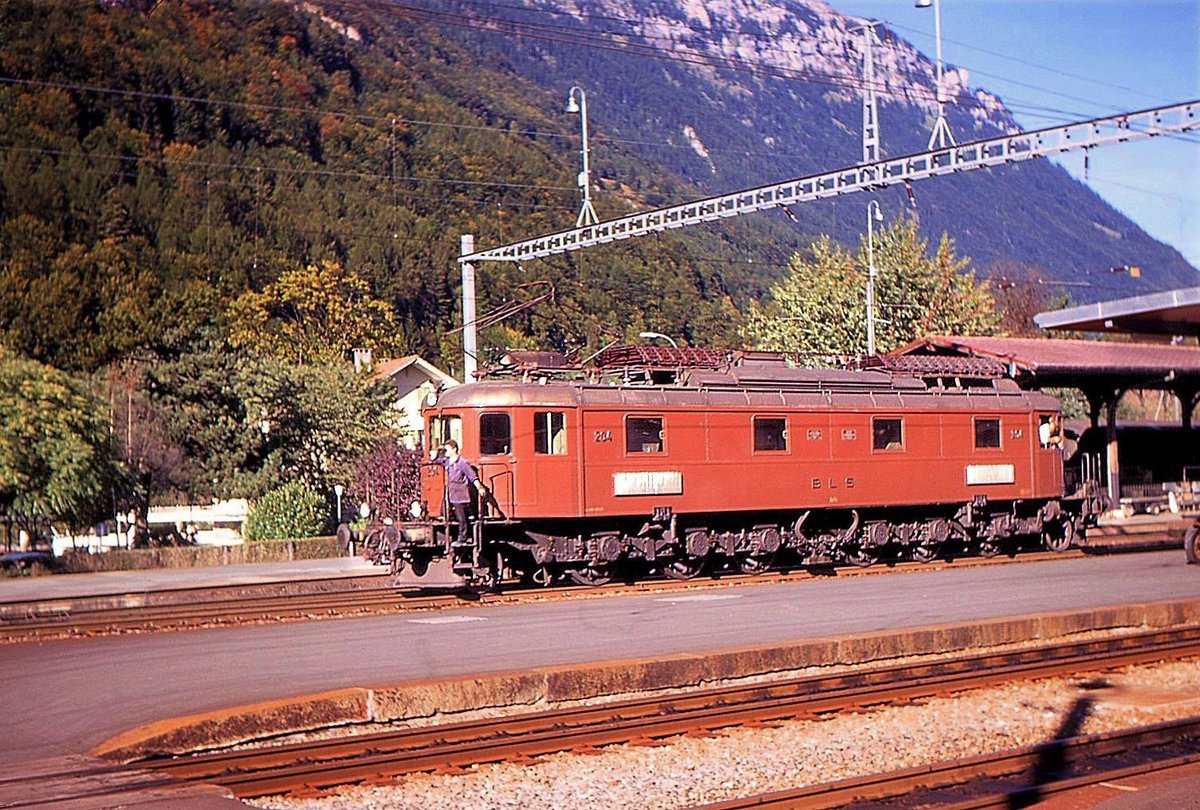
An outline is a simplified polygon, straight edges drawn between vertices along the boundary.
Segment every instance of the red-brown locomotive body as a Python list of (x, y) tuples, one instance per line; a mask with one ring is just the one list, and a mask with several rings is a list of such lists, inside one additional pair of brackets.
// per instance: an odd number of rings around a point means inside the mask
[(1098, 505), (1088, 489), (1065, 493), (1063, 457), (1055, 433), (1060, 404), (1045, 394), (1023, 391), (1007, 379), (935, 381), (877, 371), (829, 371), (740, 366), (686, 371), (672, 384), (608, 384), (573, 381), (486, 381), (446, 390), (424, 414), (432, 447), (454, 438), (491, 493), (469, 538), (458, 538), (445, 499), (444, 469), (432, 463), (423, 468), (423, 502), (392, 532), (380, 555), (395, 568), (408, 564), (420, 575), (432, 559), (449, 558), (457, 572), (476, 580), (494, 580), (514, 572), (542, 585), (564, 577), (588, 583), (656, 570), (675, 577), (694, 576), (707, 566), (764, 571), (783, 553), (798, 562), (868, 564), (883, 556), (930, 559), (952, 544), (994, 554), (1004, 543), (1031, 536), (1061, 550), (1085, 527)]

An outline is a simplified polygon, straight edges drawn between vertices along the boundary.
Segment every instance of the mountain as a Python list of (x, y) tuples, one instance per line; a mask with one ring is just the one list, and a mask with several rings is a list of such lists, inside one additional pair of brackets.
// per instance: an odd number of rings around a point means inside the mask
[[(204, 328), (219, 327), (230, 301), (299, 267), (334, 262), (351, 269), (398, 312), (405, 349), (450, 364), (460, 355), (457, 318), (459, 237), (468, 232), (484, 248), (570, 227), (578, 211), (579, 117), (562, 111), (570, 86), (587, 90), (595, 204), (602, 218), (853, 164), (860, 158), (861, 94), (851, 21), (822, 3), (793, 0), (498, 2), (358, 0), (10, 0), (0, 5), (0, 296), (0, 344), (68, 370), (90, 371), (133, 356), (184, 352)], [(740, 218), (517, 266), (480, 267), (480, 311), (517, 308), (517, 314), (481, 336), (488, 349), (546, 347), (590, 351), (646, 329), (670, 333), (695, 345), (734, 345), (739, 311), (780, 277), (788, 257), (825, 232), (851, 245), (860, 239), (867, 198), (860, 195), (781, 212)], [(1119, 263), (1143, 267), (1139, 291), (1194, 283), (1195, 270), (1052, 164), (1039, 162), (917, 183), (914, 207), (902, 189), (876, 194), (890, 218), (907, 211), (935, 240), (946, 229), (985, 276), (998, 264), (1056, 280), (1080, 279)], [(932, 65), (903, 40), (889, 35), (877, 52), (884, 153), (895, 155), (923, 149), (932, 113)], [(1010, 130), (1014, 125), (998, 99), (968, 86), (966, 73), (950, 70), (950, 123), (960, 141)], [(1070, 287), (1078, 300), (1113, 295), (1106, 287)]]
[[(506, 7), (470, 2), (436, 4), (461, 22), (450, 34), (464, 43), (478, 60), (502, 65), (517, 76), (547, 87), (584, 86), (590, 101), (593, 172), (614, 183), (621, 167), (604, 152), (609, 143), (682, 177), (705, 194), (720, 193), (853, 165), (861, 159), (862, 86), (862, 23), (817, 0), (540, 0)], [(1019, 265), (1050, 282), (1067, 282), (1073, 299), (1084, 301), (1197, 284), (1196, 271), (1176, 250), (1157, 241), (1058, 166), (1043, 160), (918, 182), (913, 189), (915, 203), (899, 188), (877, 194), (889, 216), (910, 209), (919, 215), (923, 233), (935, 239), (946, 230), (979, 272)], [(882, 26), (874, 57), (883, 156), (898, 156), (924, 151), (937, 110), (934, 64), (902, 38)], [(970, 85), (967, 71), (948, 64), (944, 72), (948, 120), (958, 143), (1019, 131), (999, 97)], [(856, 243), (864, 228), (866, 197), (853, 194), (841, 200), (809, 204), (795, 210), (804, 231), (829, 233), (845, 243)], [(1140, 280), (1106, 272), (1119, 265), (1140, 265)], [(652, 204), (682, 202), (682, 198), (646, 200)]]

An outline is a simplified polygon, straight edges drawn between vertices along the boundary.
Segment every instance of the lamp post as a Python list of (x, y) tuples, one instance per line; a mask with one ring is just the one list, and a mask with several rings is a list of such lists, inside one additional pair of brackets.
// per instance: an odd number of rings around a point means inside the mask
[(882, 211), (877, 201), (871, 200), (868, 205), (868, 276), (866, 288), (866, 311), (868, 356), (876, 356), (874, 286), (876, 275), (876, 270), (873, 257), (873, 226), (875, 221), (883, 222)]
[(915, 7), (924, 8), (933, 7), (935, 19), (936, 88), (936, 96), (938, 107), (938, 118), (933, 129), (928, 146), (929, 150), (935, 149), (935, 144), (940, 148), (956, 145), (945, 117), (945, 95), (943, 85), (943, 69), (940, 12), (940, 0), (915, 0)]
[(569, 91), (566, 109), (567, 113), (579, 113), (581, 117), (582, 151), (582, 171), (578, 174), (577, 182), (582, 191), (583, 203), (576, 224), (576, 228), (598, 223), (598, 218), (590, 200), (590, 178), (586, 95), (583, 89), (578, 86), (572, 86)]
[(661, 339), (667, 341), (674, 350), (678, 348), (676, 341), (669, 336), (661, 333), (649, 331), (643, 331), (639, 333), (639, 337), (646, 339)]
[(334, 484), (334, 491), (336, 498), (336, 523), (340, 524), (342, 521), (342, 497), (344, 490), (343, 484)]

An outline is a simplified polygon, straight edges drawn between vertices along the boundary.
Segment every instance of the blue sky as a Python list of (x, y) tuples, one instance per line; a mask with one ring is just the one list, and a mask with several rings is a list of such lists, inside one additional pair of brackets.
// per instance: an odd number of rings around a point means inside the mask
[[(970, 69), (970, 84), (999, 95), (1026, 130), (1108, 114), (1200, 99), (1200, 0), (941, 0), (943, 61)], [(1109, 146), (1091, 150), (1087, 185), (1154, 237), (1177, 248), (1195, 267), (1200, 268), (1200, 130), (1181, 137)], [(889, 21), (896, 32), (932, 59), (935, 51), (933, 8), (917, 9), (911, 0), (827, 0), (835, 9), (847, 14)], [(1058, 162), (1083, 181), (1082, 152), (1059, 157)]]

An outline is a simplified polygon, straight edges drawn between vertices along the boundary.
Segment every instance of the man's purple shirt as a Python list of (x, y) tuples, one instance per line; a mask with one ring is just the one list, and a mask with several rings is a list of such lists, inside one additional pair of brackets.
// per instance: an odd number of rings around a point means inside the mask
[(465, 458), (460, 455), (452, 463), (445, 456), (441, 456), (436, 460), (447, 469), (447, 485), (450, 503), (469, 503), (471, 499), (470, 492), (470, 487), (477, 479), (475, 472)]

